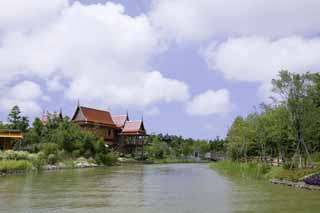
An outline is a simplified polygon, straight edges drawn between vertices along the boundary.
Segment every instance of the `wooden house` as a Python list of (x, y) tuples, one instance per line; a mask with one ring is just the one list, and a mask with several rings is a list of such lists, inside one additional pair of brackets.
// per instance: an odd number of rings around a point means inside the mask
[(144, 142), (147, 135), (144, 125), (143, 120), (135, 121), (130, 121), (128, 114), (124, 115), (113, 116), (107, 111), (90, 108), (81, 106), (77, 106), (77, 108), (71, 120), (76, 123), (80, 125), (80, 127), (95, 134), (97, 136), (103, 138), (106, 144), (111, 147), (118, 151), (125, 152), (133, 152), (139, 148), (143, 148)]
[(0, 130), (0, 150), (5, 150), (12, 149), (15, 142), (22, 139), (23, 137), (21, 131), (17, 130)]

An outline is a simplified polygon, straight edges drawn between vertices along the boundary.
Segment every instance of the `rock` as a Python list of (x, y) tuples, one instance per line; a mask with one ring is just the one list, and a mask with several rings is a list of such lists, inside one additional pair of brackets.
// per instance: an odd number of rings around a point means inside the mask
[(272, 179), (270, 182), (274, 184), (286, 185), (287, 186), (298, 188), (310, 190), (320, 190), (320, 187), (319, 186), (311, 185), (307, 184), (303, 182), (295, 182), (284, 180)]

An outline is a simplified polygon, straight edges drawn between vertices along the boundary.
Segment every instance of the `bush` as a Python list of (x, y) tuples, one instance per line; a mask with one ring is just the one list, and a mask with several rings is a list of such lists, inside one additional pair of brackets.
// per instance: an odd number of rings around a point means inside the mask
[(11, 173), (17, 171), (28, 171), (32, 169), (32, 164), (29, 162), (25, 160), (3, 160), (1, 161), (0, 162), (0, 172), (7, 173)]
[(109, 166), (113, 165), (117, 162), (118, 158), (118, 154), (117, 154), (113, 152), (110, 152), (106, 154), (102, 153), (100, 153), (96, 154), (96, 155), (95, 159), (97, 163), (101, 165), (105, 165)]
[(52, 165), (55, 165), (53, 164), (57, 163), (57, 155), (53, 154), (49, 154), (48, 159), (48, 163)]
[(29, 154), (28, 152), (22, 151), (18, 151), (8, 150), (4, 152), (1, 152), (0, 155), (0, 159), (7, 160), (28, 160)]
[(74, 158), (76, 158), (80, 157), (81, 151), (79, 150), (76, 150), (72, 151), (72, 157)]
[(54, 143), (43, 143), (41, 147), (41, 151), (43, 152), (45, 156), (49, 156), (51, 154), (57, 154), (58, 150), (58, 145)]

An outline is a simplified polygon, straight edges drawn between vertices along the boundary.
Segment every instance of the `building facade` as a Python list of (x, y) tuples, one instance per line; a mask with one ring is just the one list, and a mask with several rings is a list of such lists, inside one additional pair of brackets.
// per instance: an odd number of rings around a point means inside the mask
[(97, 136), (103, 138), (106, 144), (114, 149), (118, 151), (125, 152), (133, 152), (139, 148), (143, 149), (143, 145), (145, 144), (145, 139), (147, 135), (144, 125), (143, 120), (134, 121), (130, 121), (128, 113), (126, 115), (122, 115), (112, 116), (110, 112), (102, 110), (80, 106), (77, 107), (71, 121), (78, 124), (83, 129), (91, 132)]

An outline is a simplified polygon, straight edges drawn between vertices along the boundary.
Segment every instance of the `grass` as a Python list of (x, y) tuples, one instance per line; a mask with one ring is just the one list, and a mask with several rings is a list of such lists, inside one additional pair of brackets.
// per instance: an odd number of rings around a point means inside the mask
[(221, 162), (211, 163), (210, 166), (213, 169), (224, 175), (231, 176), (236, 176), (245, 178), (260, 179), (268, 179), (266, 180), (273, 179), (286, 180), (296, 182), (303, 180), (303, 178), (311, 174), (315, 173), (320, 172), (320, 170), (316, 168), (314, 169), (298, 169), (292, 170), (286, 169), (282, 167), (275, 167), (277, 166), (272, 167), (257, 163), (241, 163), (229, 161), (219, 161)]
[(0, 172), (3, 173), (7, 173), (22, 172), (20, 171), (26, 172), (31, 170), (33, 166), (32, 167), (32, 163), (26, 160), (1, 160), (0, 163)]
[(210, 164), (210, 168), (211, 168), (223, 174), (224, 175), (232, 176), (236, 176), (245, 178), (262, 179), (264, 178), (266, 174), (270, 171), (270, 168), (264, 165), (255, 163), (241, 163), (229, 161), (218, 161), (220, 162), (212, 163)]

